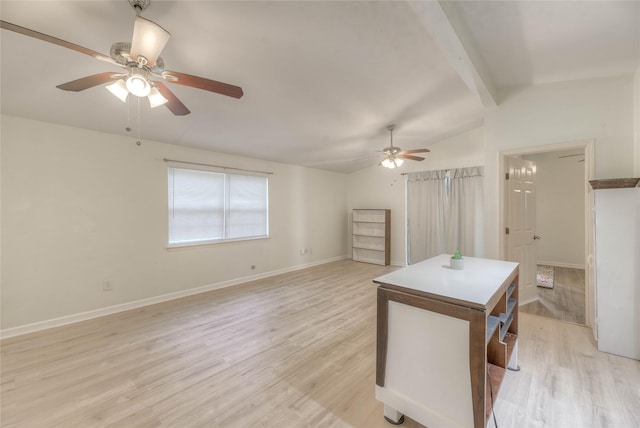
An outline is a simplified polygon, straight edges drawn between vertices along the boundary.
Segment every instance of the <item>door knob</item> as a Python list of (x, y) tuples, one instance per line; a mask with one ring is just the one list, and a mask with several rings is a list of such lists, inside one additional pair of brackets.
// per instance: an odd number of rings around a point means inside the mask
[(533, 238), (534, 240), (538, 240), (541, 239), (541, 236), (537, 235), (534, 235)]

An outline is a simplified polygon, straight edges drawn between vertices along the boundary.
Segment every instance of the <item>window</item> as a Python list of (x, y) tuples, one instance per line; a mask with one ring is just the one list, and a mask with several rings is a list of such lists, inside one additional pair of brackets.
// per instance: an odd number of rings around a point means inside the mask
[(231, 174), (202, 170), (168, 167), (169, 246), (178, 246), (236, 240), (268, 237), (268, 178), (263, 176)]

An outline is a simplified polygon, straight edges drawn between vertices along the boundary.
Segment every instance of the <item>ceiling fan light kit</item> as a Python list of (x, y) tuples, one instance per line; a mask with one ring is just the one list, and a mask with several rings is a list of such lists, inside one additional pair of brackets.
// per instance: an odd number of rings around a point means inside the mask
[(151, 86), (147, 78), (147, 72), (143, 69), (139, 69), (132, 67), (126, 80), (126, 87), (130, 93), (136, 96), (141, 97), (145, 97), (149, 95), (151, 88)]
[(126, 86), (124, 80), (120, 79), (115, 82), (105, 87), (108, 90), (115, 96), (121, 100), (122, 102), (126, 102), (129, 94), (129, 91)]
[(398, 158), (385, 158), (381, 163), (382, 166), (386, 168), (392, 169), (398, 167), (400, 167), (404, 162), (402, 159)]
[[(169, 101), (152, 84), (149, 77), (154, 71), (162, 73), (164, 65), (160, 55), (170, 37), (170, 33), (157, 24), (138, 15), (135, 19), (133, 35), (131, 44), (123, 42), (113, 44), (110, 51), (112, 58), (119, 64), (126, 66), (129, 72), (123, 85), (116, 82), (106, 88), (125, 103), (129, 93), (141, 98), (148, 97), (151, 109), (165, 104)], [(136, 11), (143, 10), (149, 2), (141, 6), (130, 1)]]
[(77, 92), (108, 83), (106, 89), (125, 103), (130, 93), (141, 98), (148, 97), (151, 109), (164, 104), (175, 115), (186, 115), (190, 113), (189, 109), (163, 84), (162, 80), (172, 83), (208, 91), (235, 98), (243, 97), (243, 89), (237, 86), (205, 78), (164, 69), (164, 62), (160, 55), (172, 34), (154, 22), (140, 16), (141, 12), (149, 6), (151, 0), (129, 0), (129, 3), (136, 13), (133, 32), (132, 43), (120, 42), (112, 44), (109, 56), (43, 33), (0, 20), (1, 28), (67, 48), (126, 69), (124, 74), (109, 72), (89, 76), (58, 85), (59, 89)]
[(150, 92), (148, 96), (149, 104), (150, 102), (150, 107), (153, 108), (166, 104), (168, 101), (168, 99), (164, 97), (156, 87), (151, 87)]

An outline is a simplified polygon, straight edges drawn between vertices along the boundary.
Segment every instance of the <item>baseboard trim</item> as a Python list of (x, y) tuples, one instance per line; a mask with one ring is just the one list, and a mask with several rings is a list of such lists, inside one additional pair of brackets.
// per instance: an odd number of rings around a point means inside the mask
[(538, 300), (538, 296), (537, 287), (534, 285), (525, 286), (521, 285), (519, 288), (518, 297), (519, 295), (518, 301), (519, 299), (519, 307), (524, 305), (532, 302)]
[(109, 315), (181, 298), (210, 291), (229, 287), (290, 272), (296, 271), (320, 265), (346, 259), (347, 255), (343, 255), (318, 261), (276, 270), (212, 284), (157, 296), (102, 308), (24, 325), (0, 330), (0, 340), (76, 323)]
[(585, 270), (585, 265), (574, 264), (568, 263), (549, 261), (543, 260), (538, 260), (536, 263), (539, 265), (544, 265), (556, 267), (568, 268), (581, 269)]
[(535, 296), (530, 298), (524, 301), (520, 301), (518, 306), (523, 306), (525, 305), (536, 301), (539, 300), (537, 295)]

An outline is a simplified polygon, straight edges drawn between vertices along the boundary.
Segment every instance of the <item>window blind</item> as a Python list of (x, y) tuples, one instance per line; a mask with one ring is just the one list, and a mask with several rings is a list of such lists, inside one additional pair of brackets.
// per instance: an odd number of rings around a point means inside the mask
[(182, 168), (168, 167), (169, 236), (169, 245), (174, 246), (263, 237), (268, 237), (268, 177), (224, 173)]

